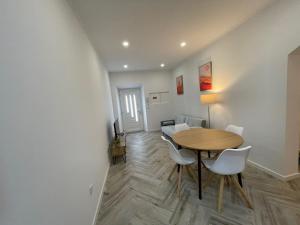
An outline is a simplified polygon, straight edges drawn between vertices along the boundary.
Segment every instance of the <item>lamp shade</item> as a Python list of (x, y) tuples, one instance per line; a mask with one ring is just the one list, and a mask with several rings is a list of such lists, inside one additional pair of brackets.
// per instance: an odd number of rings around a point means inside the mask
[(200, 102), (203, 104), (212, 104), (217, 102), (217, 100), (218, 94), (216, 93), (206, 93), (208, 94), (204, 94), (200, 95)]

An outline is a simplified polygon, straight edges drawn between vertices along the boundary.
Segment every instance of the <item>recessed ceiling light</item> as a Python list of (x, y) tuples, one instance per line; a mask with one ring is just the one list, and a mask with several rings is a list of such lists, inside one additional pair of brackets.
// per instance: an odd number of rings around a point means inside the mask
[(164, 66), (165, 68), (165, 64), (163, 63), (159, 66), (163, 68)]
[(188, 44), (185, 42), (181, 42), (180, 44), (180, 48), (181, 46), (182, 48), (186, 46)]
[(130, 44), (128, 41), (123, 41), (122, 43), (123, 47), (128, 48)]
[(128, 68), (128, 65), (124, 64), (126, 65), (122, 66), (126, 69)]

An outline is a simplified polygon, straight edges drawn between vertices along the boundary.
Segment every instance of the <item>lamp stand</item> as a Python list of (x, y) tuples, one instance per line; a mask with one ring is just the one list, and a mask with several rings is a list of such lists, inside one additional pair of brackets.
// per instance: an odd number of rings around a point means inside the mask
[(210, 104), (208, 104), (208, 128), (210, 128)]

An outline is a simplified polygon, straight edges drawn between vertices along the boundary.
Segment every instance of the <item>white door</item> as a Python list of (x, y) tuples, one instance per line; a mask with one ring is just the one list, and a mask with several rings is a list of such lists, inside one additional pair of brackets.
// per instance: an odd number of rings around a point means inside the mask
[(139, 131), (144, 130), (143, 117), (143, 109), (141, 99), (141, 92), (139, 88), (134, 88), (130, 89), (119, 89), (119, 94), (121, 113), (122, 115), (123, 129), (127, 132)]

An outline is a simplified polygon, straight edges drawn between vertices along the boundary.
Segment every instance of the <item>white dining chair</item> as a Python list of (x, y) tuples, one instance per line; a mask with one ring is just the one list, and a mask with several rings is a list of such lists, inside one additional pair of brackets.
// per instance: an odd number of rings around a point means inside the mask
[[(231, 181), (236, 187), (241, 194), (246, 203), (249, 208), (253, 208), (251, 203), (244, 190), (238, 182), (233, 176), (240, 173), (245, 169), (246, 163), (247, 158), (252, 147), (250, 146), (246, 147), (237, 149), (227, 149), (222, 152), (216, 160), (207, 159), (202, 161), (204, 165), (209, 171), (220, 176), (220, 183), (218, 201), (218, 211), (221, 212), (223, 206), (222, 205), (223, 198), (224, 180), (226, 178), (229, 184)], [(213, 174), (209, 174), (207, 181), (203, 188), (207, 186), (211, 180)]]
[(242, 136), (243, 134), (244, 128), (239, 126), (233, 125), (228, 125), (225, 129), (225, 131), (228, 131), (236, 134)]
[(186, 149), (182, 149), (178, 150), (171, 141), (167, 139), (163, 136), (161, 136), (161, 137), (163, 141), (167, 142), (169, 154), (172, 160), (176, 163), (169, 176), (168, 177), (168, 181), (178, 167), (177, 187), (177, 195), (180, 199), (181, 186), (182, 174), (184, 166), (186, 168), (189, 175), (197, 182), (197, 179), (195, 174), (193, 170), (190, 166), (196, 162), (196, 158), (195, 154), (191, 151)]
[[(225, 129), (225, 131), (228, 131), (236, 134), (240, 136), (244, 136), (243, 135), (244, 128), (242, 127), (230, 124), (231, 125), (228, 125)], [(242, 178), (242, 174), (240, 172), (238, 175), (237, 173), (238, 180), (240, 185), (243, 186)]]
[(189, 124), (183, 123), (179, 123), (181, 124), (175, 124), (175, 132), (180, 132), (181, 131), (188, 130), (191, 128), (187, 125)]

